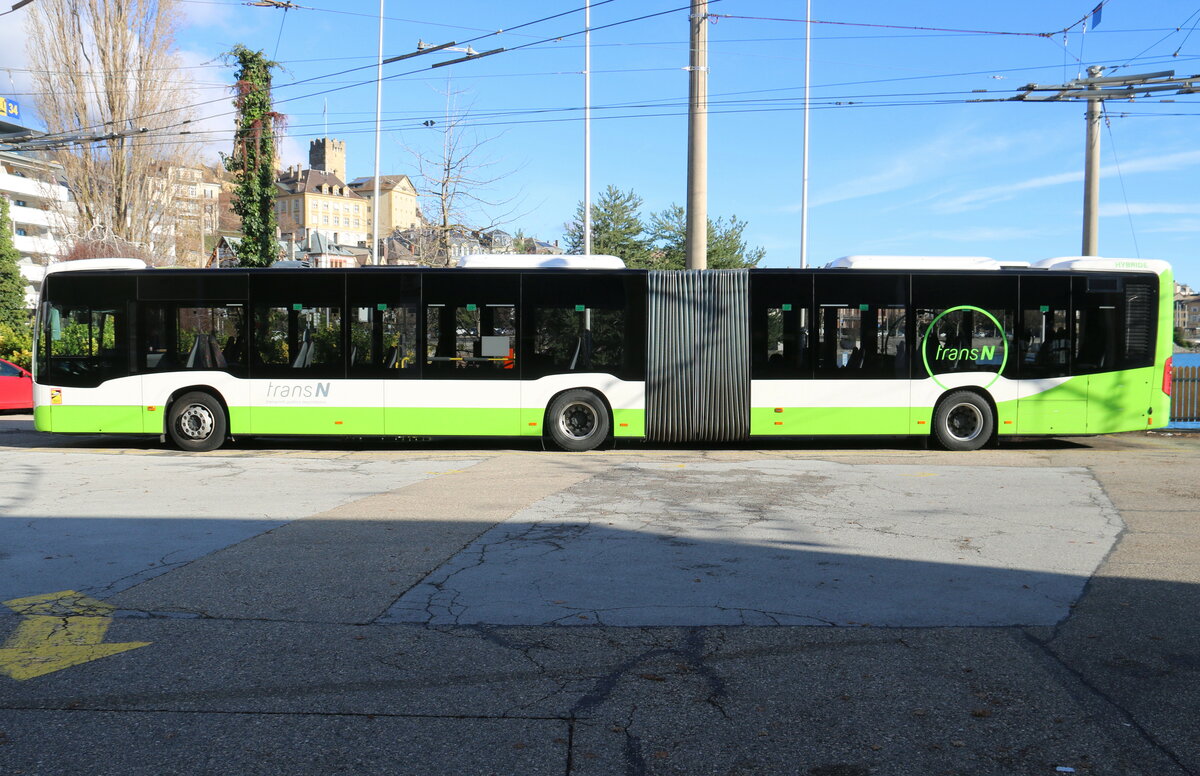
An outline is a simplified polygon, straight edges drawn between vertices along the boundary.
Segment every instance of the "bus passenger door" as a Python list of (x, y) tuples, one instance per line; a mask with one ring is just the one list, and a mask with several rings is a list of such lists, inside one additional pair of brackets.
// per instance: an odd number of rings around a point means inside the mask
[(1070, 299), (1070, 279), (1059, 277), (1022, 277), (1020, 281), (1021, 311), (1020, 324), (1016, 332), (1018, 365), (1020, 379), (1016, 433), (1020, 434), (1083, 433), (1087, 406), (1087, 377), (1070, 378), (1071, 372), (1072, 333), (1069, 319)]
[(520, 431), (520, 370), (517, 362), (519, 285), (516, 273), (482, 273), (457, 270), (447, 273), (426, 273), (422, 279), (422, 327), (421, 380), (409, 390), (410, 399), (406, 407), (388, 406), (388, 429), (405, 429), (396, 433), (435, 436), (517, 436)]

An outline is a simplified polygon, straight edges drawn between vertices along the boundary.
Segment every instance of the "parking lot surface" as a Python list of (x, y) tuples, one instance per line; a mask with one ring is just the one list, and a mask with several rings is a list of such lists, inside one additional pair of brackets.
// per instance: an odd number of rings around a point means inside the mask
[(39, 435), (24, 416), (2, 416), (0, 428), (0, 774), (542, 774), (1058, 774), (1200, 774), (1200, 526), (1200, 487), (1195, 474), (1200, 435), (1148, 433), (1062, 440), (1016, 440), (976, 453), (944, 453), (907, 441), (795, 442), (763, 449), (620, 448), (584, 455), (477, 442), (394, 445), (257, 440), (211, 454), (183, 455), (151, 441)]

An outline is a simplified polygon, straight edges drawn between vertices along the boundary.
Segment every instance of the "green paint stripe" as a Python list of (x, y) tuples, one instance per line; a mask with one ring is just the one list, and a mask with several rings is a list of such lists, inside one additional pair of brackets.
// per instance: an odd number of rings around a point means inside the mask
[(249, 433), (273, 435), (318, 435), (365, 434), (378, 435), (383, 433), (383, 411), (377, 408), (284, 407), (253, 407), (248, 410), (249, 418)]
[(541, 436), (544, 432), (543, 422), (545, 413), (544, 410), (535, 408), (526, 408), (521, 410), (521, 416), (519, 424), (520, 428), (520, 435), (525, 436), (536, 437)]
[(750, 432), (752, 436), (791, 435), (889, 435), (915, 433), (909, 429), (910, 408), (906, 407), (879, 408), (875, 407), (784, 407), (782, 412), (776, 412), (774, 407), (757, 407), (750, 410)]
[(139, 434), (144, 433), (143, 410), (139, 405), (104, 405), (96, 406), (74, 405), (52, 405), (38, 407), (35, 412), (35, 420), (37, 429), (63, 433), (126, 433)]
[(242, 433), (263, 434), (413, 436), (519, 436), (520, 410), (508, 408), (329, 408), (299, 407), (254, 407), (240, 410), (249, 414), (249, 431)]
[(613, 410), (613, 416), (614, 427), (613, 432), (615, 437), (641, 438), (645, 437), (645, 410), (622, 410)]
[(34, 409), (35, 430), (46, 432), (50, 432), (54, 431), (52, 421), (52, 407), (48, 406), (39, 406)]

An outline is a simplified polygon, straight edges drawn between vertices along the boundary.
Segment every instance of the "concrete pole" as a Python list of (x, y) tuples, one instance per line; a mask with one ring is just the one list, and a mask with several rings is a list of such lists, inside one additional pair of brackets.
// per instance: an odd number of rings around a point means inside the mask
[(691, 34), (689, 109), (686, 250), (686, 269), (705, 269), (707, 265), (707, 62), (707, 0), (693, 0), (689, 18)]
[(590, 37), (590, 18), (591, 2), (585, 5), (585, 51), (584, 74), (584, 155), (583, 241), (583, 255), (590, 255), (593, 251), (591, 188), (591, 95), (590, 76), (591, 70)]
[(383, 27), (384, 21), (384, 0), (379, 0), (379, 13), (376, 110), (374, 179), (372, 205), (372, 227), (371, 260), (372, 264), (379, 265), (379, 233), (380, 185), (381, 108), (382, 104)]
[(809, 161), (809, 107), (810, 85), (811, 15), (811, 0), (806, 1), (805, 30), (804, 103), (803, 116), (802, 175), (801, 200), (801, 246), (800, 267), (805, 269), (808, 265), (808, 207)]
[[(1081, 256), (1098, 256), (1098, 214), (1100, 166), (1100, 133), (1101, 99), (1087, 99), (1087, 123), (1085, 165), (1084, 198), (1083, 210), (1084, 214)], [(1091, 66), (1088, 71), (1090, 77), (1097, 78), (1105, 68), (1098, 66)], [(1092, 84), (1089, 89), (1098, 89), (1098, 85)]]

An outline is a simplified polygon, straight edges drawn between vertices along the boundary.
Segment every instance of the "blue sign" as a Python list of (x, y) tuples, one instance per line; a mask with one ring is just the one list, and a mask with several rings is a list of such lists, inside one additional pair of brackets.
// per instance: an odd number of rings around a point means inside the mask
[(1, 98), (3, 101), (4, 114), (3, 118), (10, 120), (20, 120), (20, 110), (19, 103), (5, 98)]

